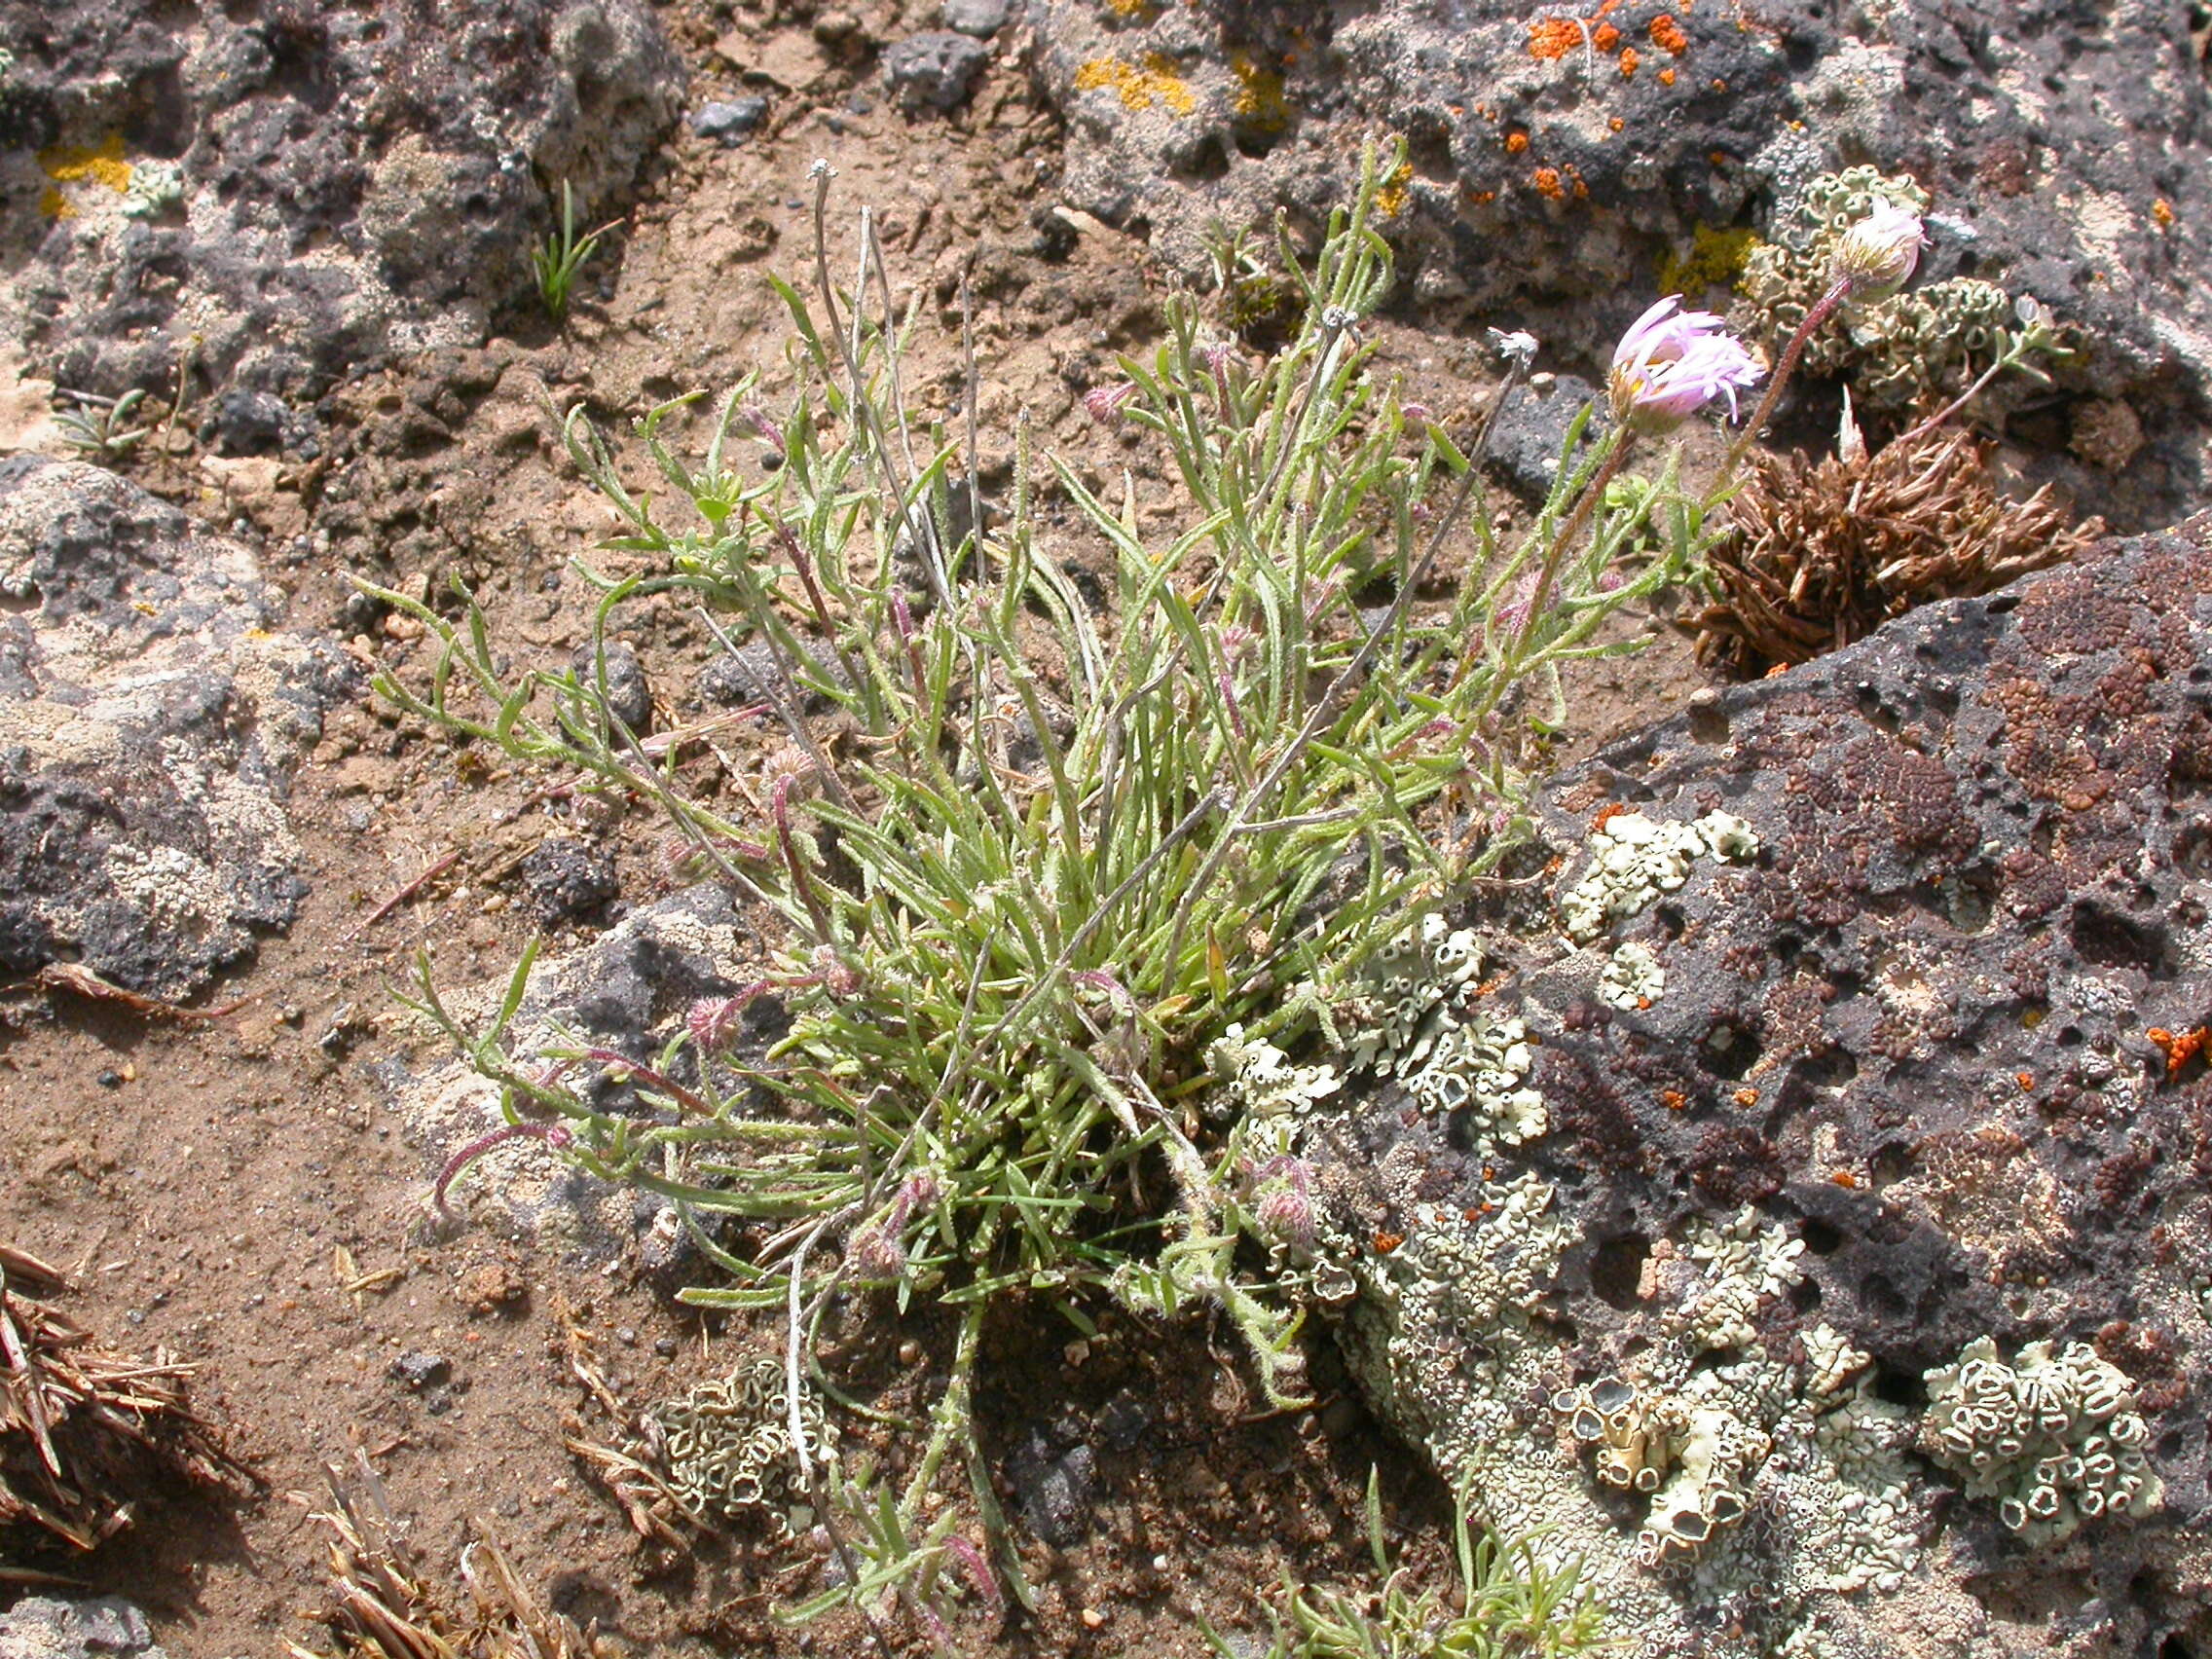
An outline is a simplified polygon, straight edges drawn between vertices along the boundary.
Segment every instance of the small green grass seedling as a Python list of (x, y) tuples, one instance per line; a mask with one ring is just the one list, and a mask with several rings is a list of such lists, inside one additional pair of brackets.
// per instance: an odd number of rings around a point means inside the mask
[(615, 219), (579, 238), (576, 233), (571, 185), (565, 179), (562, 184), (562, 209), (559, 229), (533, 252), (533, 264), (539, 295), (548, 315), (557, 325), (565, 320), (574, 283), (582, 265), (594, 255), (602, 239), (621, 222)]
[[(1371, 1469), (1366, 1501), (1368, 1543), (1381, 1587), (1314, 1589), (1286, 1576), (1267, 1659), (1568, 1659), (1613, 1646), (1602, 1634), (1604, 1607), (1580, 1583), (1579, 1565), (1548, 1565), (1530, 1538), (1509, 1543), (1471, 1524), (1465, 1499), (1456, 1504), (1453, 1539), (1459, 1584), (1456, 1599), (1437, 1586), (1418, 1587), (1408, 1566), (1392, 1567), (1383, 1529), (1377, 1474)], [(1217, 1655), (1232, 1659), (1237, 1651), (1208, 1626), (1206, 1635)]]

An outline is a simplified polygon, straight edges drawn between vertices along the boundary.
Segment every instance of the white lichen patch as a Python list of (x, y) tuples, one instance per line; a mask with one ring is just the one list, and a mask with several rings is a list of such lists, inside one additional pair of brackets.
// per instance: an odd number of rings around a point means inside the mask
[(1627, 1011), (1644, 1008), (1657, 1001), (1664, 992), (1666, 974), (1650, 947), (1641, 941), (1629, 941), (1616, 948), (1600, 976), (1599, 998), (1611, 1007)]
[(1421, 1111), (1434, 1115), (1468, 1114), (1469, 1147), (1480, 1155), (1526, 1143), (1548, 1132), (1550, 1118), (1541, 1094), (1525, 1086), (1532, 1061), (1532, 1043), (1520, 1015), (1482, 1005), (1474, 981), (1483, 962), (1482, 945), (1472, 929), (1452, 930), (1434, 913), (1391, 939), (1336, 997), (1309, 985), (1302, 998), (1319, 1008), (1324, 1025), (1347, 1055), (1347, 1069), (1395, 1078)]
[(1756, 854), (1759, 838), (1744, 820), (1716, 810), (1692, 823), (1663, 823), (1639, 812), (1616, 813), (1589, 837), (1592, 862), (1581, 878), (1560, 898), (1562, 928), (1578, 943), (1587, 943), (1684, 884), (1700, 859), (1711, 858), (1726, 863), (1746, 862)]
[(1967, 1346), (1953, 1364), (1927, 1373), (1931, 1402), (1922, 1429), (1922, 1445), (1935, 1459), (1961, 1476), (1970, 1494), (1996, 1498), (2004, 1525), (2034, 1543), (2059, 1542), (2087, 1520), (2143, 1514), (2159, 1506), (2164, 1489), (2142, 1450), (2149, 1435), (2130, 1379), (2084, 1344), (2074, 1343), (2058, 1353), (2047, 1341), (2029, 1344), (2009, 1365), (2000, 1358), (1995, 1343), (1985, 1336)]

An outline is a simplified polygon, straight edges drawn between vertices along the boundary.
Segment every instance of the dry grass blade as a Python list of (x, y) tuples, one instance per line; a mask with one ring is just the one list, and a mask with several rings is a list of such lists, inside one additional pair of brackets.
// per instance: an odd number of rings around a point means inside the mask
[(1935, 428), (1915, 431), (1878, 452), (1818, 461), (1754, 453), (1744, 485), (1730, 507), (1737, 531), (1711, 552), (1709, 568), (1719, 596), (1698, 618), (1700, 659), (1738, 678), (1803, 661), (1864, 636), (1888, 619), (1927, 601), (1990, 593), (2028, 571), (2069, 559), (2104, 532), (2095, 518), (2077, 525), (2046, 488), (2021, 502), (2000, 497), (1988, 470), (1986, 450), (1967, 434)]
[[(411, 1560), (372, 1465), (356, 1453), (358, 1490), (349, 1492), (337, 1467), (325, 1468), (333, 1498), (330, 1510), (313, 1517), (331, 1529), (331, 1604), (319, 1617), (346, 1654), (362, 1659), (592, 1659), (595, 1647), (570, 1618), (540, 1607), (496, 1544), (489, 1522), (478, 1516), (471, 1521), (478, 1537), (463, 1550), (460, 1568), (473, 1604), (465, 1612), (454, 1608), (433, 1590)], [(328, 1659), (294, 1641), (287, 1646), (294, 1659)]]
[(192, 1370), (159, 1349), (151, 1361), (106, 1349), (46, 1300), (68, 1288), (61, 1272), (20, 1249), (0, 1245), (0, 1528), (30, 1526), (86, 1552), (129, 1523), (132, 1503), (162, 1475), (227, 1492), (259, 1479), (228, 1450), (212, 1426), (186, 1408), (184, 1384)]

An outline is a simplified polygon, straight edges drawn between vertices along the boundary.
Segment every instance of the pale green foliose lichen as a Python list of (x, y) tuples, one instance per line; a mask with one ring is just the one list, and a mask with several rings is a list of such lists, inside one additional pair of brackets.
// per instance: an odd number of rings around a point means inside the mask
[[(1977, 278), (1954, 277), (1868, 304), (1846, 305), (1808, 341), (1802, 360), (1805, 370), (1821, 375), (1850, 375), (1860, 403), (1868, 407), (1903, 410), (1933, 393), (1957, 391), (2003, 351), (2014, 314), (2012, 298), (2002, 288)], [(1753, 312), (1749, 333), (1777, 346), (1788, 339), (1831, 282), (1830, 265), (1838, 240), (1884, 200), (1918, 214), (1928, 211), (1929, 194), (1907, 175), (1884, 175), (1872, 166), (1861, 166), (1814, 177), (1793, 203), (1777, 213), (1773, 240), (1759, 245), (1748, 259), (1740, 288)]]
[[(782, 1359), (763, 1355), (724, 1377), (700, 1383), (684, 1395), (656, 1406), (648, 1416), (648, 1435), (657, 1440), (672, 1493), (703, 1521), (736, 1519), (752, 1511), (765, 1511), (775, 1524), (792, 1525), (792, 1506), (803, 1494), (794, 1489), (786, 1373)], [(801, 1425), (817, 1457), (827, 1464), (832, 1454), (834, 1432), (815, 1395), (804, 1393), (800, 1402)]]
[(1968, 1346), (1952, 1365), (1928, 1372), (1929, 1407), (1921, 1440), (1929, 1455), (1962, 1477), (1969, 1494), (1997, 1498), (2001, 1521), (2032, 1543), (2052, 1543), (2070, 1536), (2087, 1520), (2144, 1514), (2159, 1506), (2164, 1488), (2143, 1452), (2149, 1433), (2129, 1379), (2083, 1343), (2056, 1351), (2048, 1341), (2031, 1343), (2008, 1365), (1991, 1339), (1984, 1337)]
[(155, 218), (182, 203), (184, 192), (183, 169), (175, 163), (152, 161), (134, 164), (121, 209), (126, 215), (141, 218)]
[(1639, 1009), (1658, 1000), (1665, 990), (1665, 972), (1650, 947), (1641, 941), (1629, 941), (1616, 948), (1600, 977), (1599, 998), (1609, 1006), (1626, 1011)]
[(1692, 823), (1662, 823), (1639, 812), (1618, 812), (1589, 835), (1591, 863), (1584, 875), (1561, 897), (1559, 907), (1564, 930), (1578, 943), (1589, 943), (1614, 925), (1637, 914), (1665, 894), (1682, 887), (1700, 858), (1711, 857), (1726, 863), (1744, 862), (1754, 856), (1759, 844), (1755, 832), (1740, 818), (1717, 810)]

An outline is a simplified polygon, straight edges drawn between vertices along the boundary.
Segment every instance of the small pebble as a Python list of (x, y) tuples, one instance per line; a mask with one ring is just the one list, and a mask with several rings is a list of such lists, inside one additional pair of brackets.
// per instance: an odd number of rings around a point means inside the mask
[(1106, 1623), (1106, 1615), (1096, 1609), (1086, 1607), (1080, 1613), (1081, 1622), (1088, 1629), (1097, 1630)]
[(678, 1344), (673, 1337), (663, 1336), (654, 1340), (653, 1351), (661, 1357), (673, 1357), (678, 1350)]
[(728, 100), (709, 102), (693, 113), (689, 124), (694, 133), (701, 137), (714, 139), (727, 146), (734, 146), (754, 130), (767, 113), (767, 99), (755, 93)]
[(99, 1087), (111, 1089), (120, 1088), (124, 1080), (120, 1074), (113, 1070), (103, 1070), (95, 1076), (95, 1081)]
[(639, 1340), (639, 1334), (634, 1328), (622, 1327), (616, 1331), (617, 1340), (625, 1346), (636, 1346)]
[(911, 1366), (920, 1362), (923, 1352), (922, 1347), (918, 1341), (910, 1338), (901, 1343), (898, 1352), (898, 1357), (903, 1365)]

